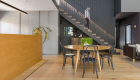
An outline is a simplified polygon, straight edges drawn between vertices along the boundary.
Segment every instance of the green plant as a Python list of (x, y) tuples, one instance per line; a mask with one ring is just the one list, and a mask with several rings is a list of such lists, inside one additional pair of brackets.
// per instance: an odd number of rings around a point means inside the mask
[[(48, 32), (46, 31), (44, 27), (39, 27), (41, 26), (34, 28), (32, 32), (32, 35), (41, 35), (42, 33), (43, 32), (41, 30), (42, 28), (45, 33), (45, 37), (43, 41), (43, 44), (46, 40), (47, 41)], [(46, 27), (46, 29), (48, 29), (51, 33), (52, 30), (50, 28)], [(41, 32), (37, 32), (37, 31), (41, 31)]]
[(83, 46), (84, 46), (84, 45), (86, 42), (90, 45), (92, 45), (93, 41), (93, 39), (89, 37), (87, 38), (82, 38), (81, 41), (80, 41)]

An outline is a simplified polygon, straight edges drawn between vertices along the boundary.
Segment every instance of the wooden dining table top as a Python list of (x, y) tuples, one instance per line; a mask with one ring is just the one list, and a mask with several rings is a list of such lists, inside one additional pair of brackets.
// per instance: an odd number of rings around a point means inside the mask
[[(64, 47), (67, 49), (76, 50), (83, 50), (83, 46), (81, 45), (68, 45)], [(110, 48), (110, 46), (100, 45), (94, 45), (98, 47), (98, 50), (106, 50)], [(87, 50), (94, 50), (94, 47), (89, 47)], [(86, 48), (84, 49), (86, 50)]]

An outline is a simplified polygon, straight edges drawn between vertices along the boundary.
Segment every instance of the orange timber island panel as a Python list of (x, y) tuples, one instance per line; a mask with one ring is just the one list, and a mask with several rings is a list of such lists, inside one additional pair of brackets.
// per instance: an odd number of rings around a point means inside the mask
[(24, 35), (8, 34), (0, 34), (0, 80), (11, 80), (15, 78), (17, 76), (37, 63), (42, 60), (42, 36), (40, 35)]

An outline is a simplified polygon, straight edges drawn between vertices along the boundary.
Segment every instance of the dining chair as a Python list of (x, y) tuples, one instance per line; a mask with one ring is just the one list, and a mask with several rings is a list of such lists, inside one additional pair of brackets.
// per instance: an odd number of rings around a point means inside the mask
[[(80, 64), (82, 61), (82, 56), (84, 56), (83, 52), (83, 50), (81, 50), (80, 53)], [(84, 50), (84, 54), (85, 53), (89, 53), (86, 55), (85, 56), (89, 56), (90, 52), (88, 51), (86, 52), (86, 50)], [(89, 64), (89, 63), (88, 62), (88, 64)]]
[(110, 67), (110, 61), (111, 63), (112, 69), (114, 70), (112, 58), (114, 47), (114, 45), (110, 45), (111, 49), (110, 47), (109, 52), (108, 54), (100, 54), (100, 65), (102, 62), (102, 65), (101, 69), (103, 69), (104, 58), (107, 58), (108, 60), (108, 64)]
[(75, 54), (70, 53), (66, 54), (66, 49), (65, 49), (63, 44), (62, 43), (61, 41), (60, 43), (63, 53), (63, 63), (62, 70), (64, 68), (66, 61), (66, 60), (68, 57), (72, 58), (72, 66), (74, 70), (74, 58)]
[[(97, 62), (96, 58), (98, 49), (98, 47), (93, 45), (87, 45), (89, 46), (84, 46), (83, 49), (84, 58), (83, 59), (84, 66), (83, 70), (83, 74), (82, 78), (84, 78), (85, 68), (85, 63), (88, 62), (93, 62), (93, 75), (95, 72), (95, 68), (96, 70), (96, 75), (98, 79), (97, 67), (96, 66), (96, 60)], [(95, 48), (94, 49), (92, 53), (91, 51), (92, 57), (86, 56), (86, 54), (89, 54), (84, 52), (85, 48), (87, 53), (88, 52), (88, 48), (91, 47)]]

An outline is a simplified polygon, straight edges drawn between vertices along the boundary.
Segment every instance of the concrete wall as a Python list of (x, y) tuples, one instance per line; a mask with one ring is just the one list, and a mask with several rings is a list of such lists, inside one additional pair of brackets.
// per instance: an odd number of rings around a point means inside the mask
[[(39, 11), (30, 11), (29, 10), (28, 15), (25, 15), (15, 11), (1, 11), (0, 14), (0, 33), (15, 34), (27, 34), (32, 35), (32, 31), (34, 28), (39, 26), (39, 20), (40, 22), (40, 26), (44, 27), (48, 27), (53, 31), (50, 33), (48, 33), (48, 37), (47, 41), (43, 44), (43, 53), (44, 55), (53, 54), (58, 54), (58, 11), (41, 11), (40, 13), (40, 17), (39, 15)], [(44, 33), (43, 35), (42, 34), (44, 40)], [(48, 31), (47, 28), (46, 31)]]
[(140, 0), (121, 0), (121, 12), (140, 12), (140, 8), (139, 10), (140, 6)]
[(116, 15), (121, 12), (121, 0), (114, 0), (114, 9), (115, 7), (114, 11), (114, 15)]
[(140, 6), (140, 0), (116, 0), (114, 1), (115, 7), (115, 15), (121, 12), (140, 12), (140, 8), (139, 10)]

